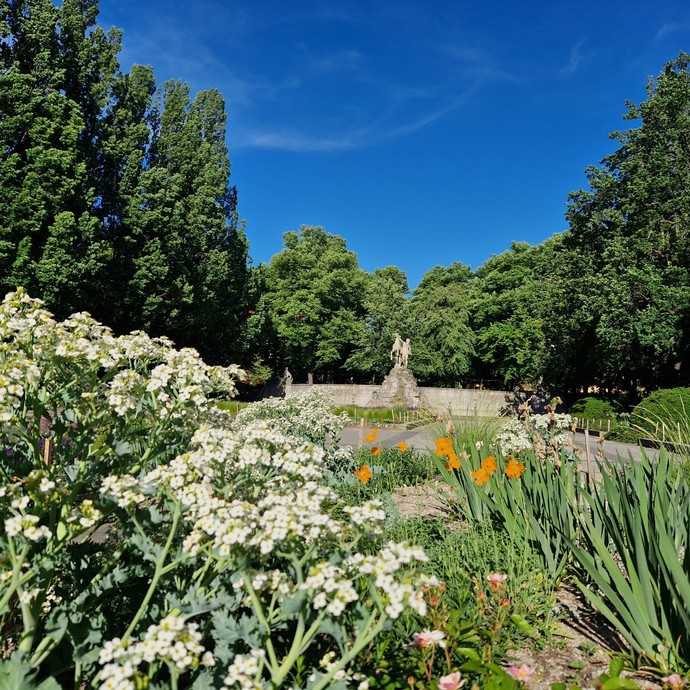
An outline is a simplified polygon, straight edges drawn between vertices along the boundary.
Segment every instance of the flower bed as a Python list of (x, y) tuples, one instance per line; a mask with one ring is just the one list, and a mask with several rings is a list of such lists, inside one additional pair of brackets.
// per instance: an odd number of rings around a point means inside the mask
[(0, 401), (3, 485), (0, 489), (1, 538), (0, 611), (6, 651), (14, 653), (1, 672), (56, 679), (63, 687), (93, 683), (103, 688), (142, 688), (149, 684), (204, 687), (332, 687), (335, 682), (358, 682), (352, 663), (379, 632), (408, 608), (422, 615), (427, 610), (422, 588), (433, 582), (418, 570), (427, 558), (421, 549), (403, 543), (383, 542), (379, 535), (383, 514), (377, 501), (343, 507), (325, 477), (336, 455), (330, 438), (341, 420), (320, 410), (318, 402), (258, 404), (231, 417), (209, 404), (214, 393), (231, 394), (241, 370), (206, 366), (192, 350), (176, 350), (169, 341), (139, 333), (118, 337), (83, 313), (59, 323), (35, 301), (19, 291), (6, 297), (0, 309)]

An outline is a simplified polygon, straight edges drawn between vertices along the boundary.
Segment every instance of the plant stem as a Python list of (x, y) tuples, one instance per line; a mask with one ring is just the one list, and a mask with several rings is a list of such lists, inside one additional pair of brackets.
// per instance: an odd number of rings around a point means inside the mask
[(355, 658), (364, 647), (376, 637), (382, 629), (386, 620), (386, 616), (382, 614), (379, 620), (375, 622), (375, 611), (371, 615), (364, 628), (363, 632), (356, 640), (351, 648), (337, 663), (332, 666), (327, 674), (317, 683), (313, 686), (312, 690), (324, 690), (329, 684), (337, 672), (342, 669)]
[(259, 599), (253, 587), (250, 579), (248, 575), (244, 572), (243, 579), (246, 588), (253, 608), (258, 620), (265, 629), (267, 637), (265, 643), (271, 665), (271, 672), (272, 678), (279, 670), (279, 666), (276, 653), (272, 643), (271, 634), (271, 627), (265, 615)]
[(181, 512), (179, 503), (176, 503), (171, 526), (166, 542), (163, 549), (156, 560), (154, 573), (145, 596), (139, 608), (124, 634), (123, 639), (130, 637), (136, 626), (145, 613), (159, 581), (162, 575), (170, 569), (165, 567), (165, 563), (178, 527)]
[(22, 588), (19, 584), (16, 589), (20, 602), (23, 626), (22, 638), (18, 648), (22, 654), (27, 654), (31, 652), (33, 645), (36, 624), (35, 617), (31, 608), (31, 603), (24, 598)]

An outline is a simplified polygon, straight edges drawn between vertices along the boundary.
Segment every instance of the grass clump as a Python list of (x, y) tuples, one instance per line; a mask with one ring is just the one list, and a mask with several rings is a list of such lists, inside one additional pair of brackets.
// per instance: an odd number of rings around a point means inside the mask
[[(379, 448), (375, 446), (358, 449), (354, 455), (355, 472), (340, 473), (337, 477), (336, 489), (340, 495), (353, 503), (358, 503), (376, 497), (393, 493), (397, 488), (422, 484), (431, 481), (437, 477), (436, 465), (433, 459), (428, 453), (406, 448)], [(368, 468), (369, 472), (359, 472), (363, 468)]]

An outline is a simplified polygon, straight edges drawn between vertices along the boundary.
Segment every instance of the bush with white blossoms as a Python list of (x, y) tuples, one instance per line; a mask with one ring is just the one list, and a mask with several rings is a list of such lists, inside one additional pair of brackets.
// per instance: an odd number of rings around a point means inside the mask
[(349, 422), (349, 418), (346, 413), (336, 414), (332, 411), (332, 404), (320, 393), (313, 391), (286, 398), (268, 398), (250, 405), (239, 411), (234, 421), (234, 427), (240, 428), (250, 422), (260, 420), (270, 422), (273, 427), (293, 436), (305, 439), (321, 447), (326, 451), (328, 468), (350, 471), (353, 461), (351, 449), (338, 448), (338, 442), (342, 431)]
[(549, 457), (556, 459), (572, 456), (571, 442), (569, 434), (572, 424), (572, 418), (566, 414), (552, 413), (514, 417), (506, 422), (496, 436), (496, 444), (503, 455), (518, 454), (523, 451), (533, 450), (537, 456), (542, 459)]
[(496, 436), (496, 443), (501, 453), (507, 456), (513, 454), (517, 454), (523, 451), (532, 449), (532, 441), (525, 423), (519, 418), (514, 417), (508, 419), (503, 425)]
[(59, 322), (21, 291), (8, 295), (0, 307), (0, 439), (0, 633), (16, 651), (12, 663), (35, 670), (38, 679), (52, 677), (66, 688), (91, 684), (104, 690), (154, 687), (305, 688), (320, 690), (358, 679), (352, 662), (386, 625), (407, 609), (424, 614), (423, 586), (431, 580), (420, 573), (427, 558), (420, 549), (404, 544), (377, 542), (385, 514), (379, 501), (344, 507), (328, 484), (332, 450), (342, 422), (314, 399), (260, 403), (233, 418), (213, 408), (213, 394), (233, 395), (235, 381), (244, 374), (236, 367), (208, 367), (193, 350), (175, 350), (169, 341), (136, 333), (118, 337), (83, 313)]

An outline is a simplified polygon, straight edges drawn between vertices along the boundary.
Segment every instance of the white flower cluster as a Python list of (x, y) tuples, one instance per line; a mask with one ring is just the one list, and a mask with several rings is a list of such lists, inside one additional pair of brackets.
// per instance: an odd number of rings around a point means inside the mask
[(270, 398), (252, 404), (239, 412), (233, 422), (234, 428), (241, 428), (255, 420), (263, 420), (270, 421), (272, 427), (287, 434), (313, 443), (326, 449), (328, 465), (335, 468), (338, 461), (350, 456), (336, 447), (341, 433), (348, 421), (347, 414), (336, 415), (332, 412), (331, 403), (316, 391), (304, 394), (287, 398)]
[(5, 529), (7, 536), (13, 538), (19, 536), (34, 542), (44, 539), (50, 539), (52, 535), (48, 527), (39, 525), (40, 520), (39, 516), (31, 514), (19, 514), (5, 520)]
[(533, 445), (528, 431), (523, 422), (516, 418), (510, 418), (504, 425), (498, 433), (496, 437), (496, 442), (501, 453), (504, 455), (516, 454), (522, 451), (532, 449)]
[[(257, 549), (261, 557), (270, 554), (277, 546), (296, 541), (307, 544), (340, 534), (340, 524), (322, 509), (324, 501), (335, 498), (330, 490), (316, 483), (309, 483), (288, 493), (268, 491), (256, 504), (245, 501), (235, 500), (229, 502), (212, 495), (209, 488), (197, 491), (194, 502), (189, 504), (185, 516), (192, 525), (192, 529), (184, 544), (185, 549), (194, 555), (204, 543), (210, 543), (212, 549), (221, 556), (228, 557), (234, 548)], [(185, 496), (188, 501), (192, 492), (187, 490)]]
[(572, 422), (572, 418), (569, 414), (549, 413), (550, 414), (533, 415), (529, 418), (531, 422), (537, 430), (544, 432), (548, 430), (555, 431), (562, 431), (570, 429)]
[(135, 412), (141, 400), (142, 403), (142, 394), (146, 382), (144, 377), (136, 371), (127, 369), (117, 373), (114, 377), (110, 384), (110, 392), (108, 398), (108, 403), (114, 410), (117, 415), (124, 416), (129, 412)]
[(313, 596), (312, 605), (315, 609), (320, 609), (325, 607), (327, 612), (336, 617), (340, 615), (350, 603), (358, 599), (358, 595), (347, 573), (337, 566), (324, 562), (316, 565), (311, 568), (307, 577), (301, 587), (302, 590), (307, 591)]
[(196, 416), (208, 406), (207, 395), (213, 391), (221, 391), (230, 397), (235, 391), (235, 381), (244, 377), (242, 370), (235, 366), (215, 367), (206, 365), (196, 351), (191, 349), (175, 350), (171, 341), (165, 338), (152, 338), (140, 332), (117, 337), (86, 313), (76, 313), (62, 322), (56, 322), (39, 300), (31, 300), (22, 289), (5, 296), (0, 308), (0, 384), (0, 421), (9, 421), (17, 414), (27, 390), (37, 386), (42, 379), (51, 380), (51, 373), (63, 378), (69, 369), (63, 364), (74, 365), (75, 382), (91, 402), (101, 397), (120, 417), (137, 412), (152, 395), (156, 406), (152, 411), (158, 418)]
[(201, 635), (196, 624), (186, 622), (179, 616), (169, 615), (158, 624), (150, 626), (141, 641), (115, 638), (105, 644), (99, 655), (99, 662), (103, 667), (97, 677), (101, 683), (100, 690), (133, 690), (140, 685), (136, 681), (141, 679), (140, 666), (144, 663), (163, 662), (174, 668), (177, 672), (184, 672), (202, 665), (211, 666), (215, 663), (213, 656), (205, 650), (201, 643)]
[(401, 581), (394, 576), (404, 567), (416, 562), (423, 563), (429, 561), (422, 548), (389, 542), (376, 556), (365, 556), (357, 553), (348, 560), (348, 565), (354, 568), (362, 575), (369, 575), (374, 576), (374, 583), (386, 600), (385, 611), (393, 620), (398, 617), (406, 606), (411, 608), (422, 616), (426, 615), (427, 606), (423, 596), (422, 588), (436, 583), (432, 578), (417, 578), (416, 583)]
[(506, 422), (497, 435), (496, 442), (500, 452), (505, 455), (516, 454), (524, 450), (534, 450), (539, 451), (545, 448), (550, 448), (557, 453), (568, 441), (568, 431), (572, 423), (571, 415), (551, 413), (541, 415), (533, 415), (523, 418), (512, 418)]
[(538, 444), (538, 455), (542, 447), (544, 452), (559, 455), (565, 449), (569, 442), (569, 436), (568, 432), (572, 424), (572, 419), (570, 415), (564, 414), (549, 413), (542, 415), (534, 415), (529, 418), (529, 423), (535, 434), (539, 436), (538, 443), (535, 440), (535, 448)]
[(92, 527), (98, 523), (102, 516), (102, 512), (94, 506), (93, 500), (86, 499), (81, 502), (77, 509), (74, 509), (68, 519), (68, 522), (72, 524), (77, 523), (82, 529), (87, 529)]
[(145, 496), (140, 490), (140, 482), (134, 477), (130, 475), (124, 475), (122, 476), (109, 476), (104, 479), (101, 486), (101, 494), (111, 499), (120, 507), (126, 509), (140, 504), (145, 500)]
[(383, 507), (383, 502), (377, 499), (372, 499), (360, 505), (344, 507), (344, 511), (349, 517), (352, 523), (357, 526), (366, 528), (369, 533), (376, 534), (383, 532), (383, 523), (386, 518), (386, 513)]
[(255, 422), (240, 430), (202, 428), (193, 436), (194, 449), (151, 471), (139, 479), (128, 475), (107, 477), (102, 484), (101, 492), (124, 508), (141, 504), (145, 496), (160, 490), (170, 494), (183, 505), (185, 521), (193, 527), (183, 543), (187, 551), (195, 555), (207, 542), (219, 556), (228, 557), (236, 546), (248, 549), (257, 548), (262, 556), (272, 552), (276, 545), (295, 540), (307, 543), (341, 534), (341, 526), (325, 509), (325, 505), (336, 500), (336, 494), (322, 483), (323, 450), (270, 428), (266, 422)]
[[(294, 593), (295, 589), (293, 585), (285, 572), (274, 569), (273, 570), (258, 572), (251, 577), (251, 584), (253, 589), (257, 592), (267, 591), (272, 592), (276, 592), (282, 596), (285, 597)], [(244, 581), (238, 577), (233, 583), (234, 588), (239, 590), (244, 587)]]
[(9, 422), (20, 408), (26, 387), (36, 386), (40, 379), (40, 370), (35, 363), (20, 354), (16, 354), (12, 357), (0, 360), (0, 422)]
[(231, 664), (228, 668), (228, 672), (224, 680), (224, 686), (231, 687), (239, 686), (240, 690), (263, 690), (266, 686), (261, 679), (262, 671), (265, 661), (265, 654), (264, 650), (254, 649), (248, 654), (236, 655)]
[[(355, 687), (352, 683), (356, 683), (357, 690), (368, 690), (369, 684), (368, 679), (363, 674), (359, 673), (350, 674), (344, 669), (340, 669), (335, 672), (333, 676), (333, 681), (347, 683), (347, 687)], [(339, 661), (334, 651), (330, 651), (323, 656), (319, 663), (320, 667), (328, 672), (332, 671)], [(312, 681), (316, 680), (316, 674), (312, 674), (308, 680)]]
[[(386, 517), (381, 501), (371, 500), (361, 505), (344, 507), (345, 521), (337, 520), (330, 509), (338, 497), (324, 482), (322, 475), (323, 451), (274, 429), (264, 421), (256, 421), (239, 430), (203, 428), (194, 435), (192, 450), (153, 470), (141, 478), (109, 477), (101, 489), (124, 507), (139, 504), (144, 496), (161, 491), (179, 501), (188, 530), (182, 548), (190, 555), (198, 557), (202, 555), (261, 563), (279, 553), (313, 551), (314, 559), (301, 589), (310, 593), (311, 605), (337, 618), (358, 596), (355, 583), (363, 576), (370, 576), (378, 589), (388, 615), (396, 618), (406, 606), (422, 612), (425, 606), (418, 582), (406, 581), (400, 574), (414, 564), (427, 561), (422, 550), (392, 543), (375, 556), (354, 554), (337, 566), (329, 557), (339, 549), (339, 540), (355, 529), (378, 534)], [(267, 589), (282, 595), (293, 592), (297, 586), (286, 577), (277, 577), (273, 568), (254, 572), (250, 579), (255, 590)], [(234, 581), (237, 588), (245, 586), (241, 577)], [(328, 556), (326, 560), (317, 559), (320, 552)]]

